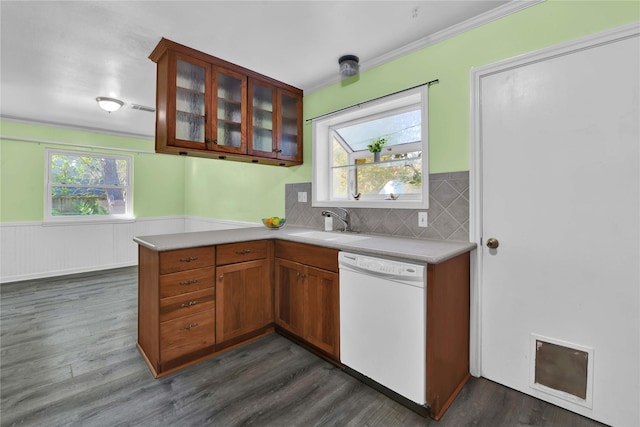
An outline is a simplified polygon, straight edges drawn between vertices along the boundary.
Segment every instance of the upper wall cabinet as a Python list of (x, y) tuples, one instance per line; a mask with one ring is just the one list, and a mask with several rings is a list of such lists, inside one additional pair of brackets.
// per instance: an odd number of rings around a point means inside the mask
[(157, 65), (156, 128), (156, 152), (169, 154), (186, 155), (285, 166), (302, 164), (302, 90), (225, 61), (163, 38), (149, 56)]

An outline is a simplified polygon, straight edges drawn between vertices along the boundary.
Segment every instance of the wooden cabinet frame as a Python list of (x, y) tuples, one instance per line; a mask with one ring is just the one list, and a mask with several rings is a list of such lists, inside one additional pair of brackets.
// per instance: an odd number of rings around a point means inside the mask
[(265, 333), (269, 329), (273, 330), (274, 313), (273, 306), (273, 241), (262, 241), (226, 244), (217, 247), (216, 274), (216, 299), (218, 303), (216, 309), (216, 348), (219, 350)]
[(275, 322), (278, 327), (318, 350), (326, 357), (338, 363), (340, 359), (339, 308), (339, 280), (337, 260), (338, 250), (291, 242), (277, 241), (275, 252)]
[[(278, 330), (340, 367), (338, 250), (276, 239), (236, 243), (163, 252), (156, 252), (143, 246), (139, 246), (139, 282), (138, 347), (154, 376), (162, 376)], [(440, 419), (469, 378), (469, 296), (470, 254), (466, 253), (438, 264), (427, 264), (426, 375), (426, 395), (431, 418)], [(198, 322), (199, 330), (193, 335), (196, 342), (185, 342), (173, 326), (184, 327)], [(190, 311), (189, 302), (198, 301), (198, 309)], [(385, 337), (380, 337), (380, 345), (385, 345)]]
[[(302, 119), (302, 90), (287, 84), (242, 67), (169, 40), (162, 38), (149, 57), (157, 66), (156, 99), (156, 152), (168, 154), (185, 155), (282, 166), (289, 166), (303, 164)], [(205, 71), (205, 107), (204, 142), (198, 142), (176, 139), (176, 76), (178, 59), (203, 67)], [(242, 93), (241, 142), (240, 147), (218, 144), (217, 124), (218, 120), (217, 80), (219, 72), (242, 79)], [(258, 84), (273, 89), (273, 117), (272, 121), (273, 143), (269, 151), (260, 151), (252, 148), (251, 84)], [(289, 97), (296, 101), (296, 133), (292, 132), (291, 117), (282, 117), (282, 97)], [(282, 135), (287, 137), (289, 146), (295, 140), (295, 150), (283, 149)], [(283, 131), (283, 123), (287, 124)]]

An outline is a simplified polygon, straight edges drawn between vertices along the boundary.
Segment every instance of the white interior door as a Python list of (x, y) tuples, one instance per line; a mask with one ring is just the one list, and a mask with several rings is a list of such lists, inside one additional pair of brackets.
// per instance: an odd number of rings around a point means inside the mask
[[(616, 34), (582, 43), (476, 71), (476, 147), (479, 185), (477, 235), (484, 240), (478, 255), (479, 315), (481, 375), (487, 378), (611, 425), (640, 426), (640, 154), (639, 113), (640, 47), (637, 25), (625, 39)], [(531, 344), (532, 334), (590, 349), (589, 398), (575, 403), (536, 388), (530, 382), (534, 356)], [(488, 238), (496, 238), (500, 247), (490, 250), (486, 245)]]

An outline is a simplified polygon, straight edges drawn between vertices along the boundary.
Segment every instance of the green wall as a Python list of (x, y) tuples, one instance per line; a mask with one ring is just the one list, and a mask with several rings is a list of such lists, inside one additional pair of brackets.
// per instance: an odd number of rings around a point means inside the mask
[[(305, 117), (309, 118), (439, 78), (439, 83), (429, 88), (429, 160), (431, 173), (469, 170), (469, 77), (471, 68), (484, 65), (625, 24), (640, 20), (640, 1), (557, 1), (549, 0), (506, 17), (362, 73), (357, 81), (340, 83), (305, 96), (304, 105)], [(311, 126), (305, 126), (305, 140), (310, 152)]]
[[(118, 151), (117, 148), (149, 151), (153, 151), (154, 141), (103, 134), (7, 121), (1, 121), (0, 126), (0, 136), (7, 138), (0, 141), (0, 221), (5, 222), (42, 221), (44, 216), (45, 149), (72, 150), (90, 151), (130, 155), (133, 159), (133, 176), (134, 216), (142, 217), (184, 215), (185, 158), (174, 156)], [(108, 147), (112, 147), (116, 150), (104, 150), (89, 148), (77, 148), (55, 144), (26, 142), (12, 140), (7, 137)]]
[[(309, 118), (438, 78), (439, 84), (431, 86), (429, 107), (430, 173), (469, 170), (469, 72), (473, 68), (625, 24), (640, 20), (640, 1), (547, 1), (362, 73), (357, 79), (334, 85), (304, 96), (304, 117)], [(311, 123), (304, 122), (304, 165), (289, 168), (155, 154), (134, 154), (134, 214), (138, 217), (185, 215), (258, 222), (262, 216), (284, 215), (284, 184), (311, 181)], [(44, 144), (0, 140), (0, 221), (41, 221), (43, 217), (44, 190)], [(126, 148), (153, 150), (152, 141), (4, 121), (0, 123), (0, 135)]]
[(285, 216), (284, 183), (306, 182), (310, 181), (310, 157), (306, 154), (303, 166), (283, 167), (224, 161), (199, 158), (188, 158), (185, 191), (186, 210), (189, 215), (246, 221), (259, 222), (261, 218), (269, 216)]

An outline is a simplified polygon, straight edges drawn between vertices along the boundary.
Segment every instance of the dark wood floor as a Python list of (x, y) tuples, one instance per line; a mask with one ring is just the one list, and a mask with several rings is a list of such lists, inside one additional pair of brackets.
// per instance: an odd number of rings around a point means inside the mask
[(206, 425), (227, 426), (245, 425), (266, 426), (527, 426), (596, 426), (600, 424), (484, 379), (472, 378), (440, 422), (424, 419), (281, 336), (275, 334), (163, 378), (154, 380), (136, 349), (137, 283), (137, 268), (125, 268), (114, 270), (1, 285), (0, 425), (5, 426), (81, 426), (202, 426)]

